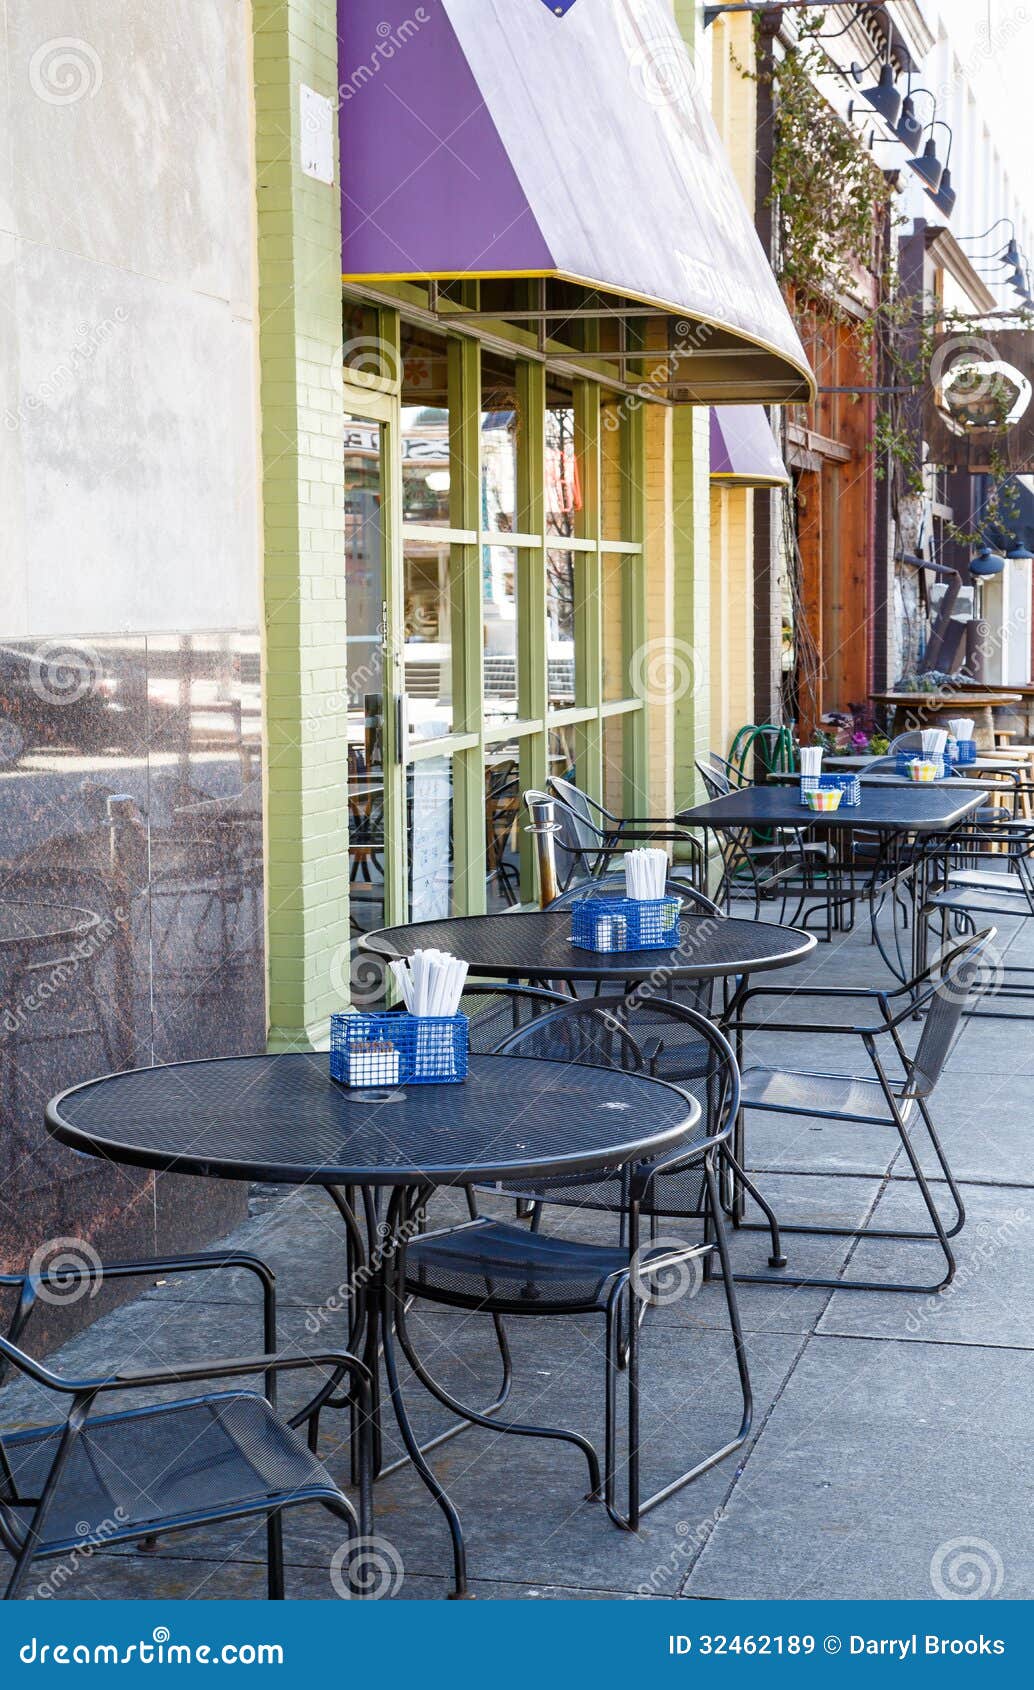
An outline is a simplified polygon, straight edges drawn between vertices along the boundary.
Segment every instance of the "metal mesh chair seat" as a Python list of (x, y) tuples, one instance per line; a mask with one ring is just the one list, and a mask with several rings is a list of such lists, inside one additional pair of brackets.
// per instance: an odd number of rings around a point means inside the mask
[(968, 886), (985, 887), (998, 891), (1015, 891), (1023, 889), (1017, 877), (1007, 870), (951, 869), (948, 885), (952, 886), (963, 885)]
[[(98, 1536), (104, 1541), (161, 1521), (165, 1530), (173, 1520), (232, 1507), (257, 1508), (306, 1492), (338, 1497), (338, 1488), (300, 1436), (287, 1428), (263, 1397), (250, 1393), (233, 1393), (156, 1407), (137, 1414), (92, 1417), (74, 1447), (61, 1475), (55, 1500), (47, 1515), (41, 1550)], [(55, 1458), (63, 1426), (49, 1426), (3, 1437), (18, 1497), (37, 1498)]]
[[(605, 1310), (615, 1276), (628, 1272), (629, 1254), (627, 1247), (609, 1247), (541, 1234), (516, 1225), (480, 1218), (436, 1236), (412, 1242), (407, 1251), (406, 1284), (411, 1293), (455, 1306), (506, 1313), (575, 1313)], [(664, 1258), (671, 1246), (643, 1252), (644, 1260)]]
[(743, 1106), (770, 1111), (811, 1115), (835, 1115), (837, 1119), (895, 1126), (878, 1079), (782, 1070), (758, 1066), (745, 1069), (741, 1076)]
[(927, 907), (962, 913), (982, 913), (1009, 916), (1028, 917), (1033, 913), (1029, 897), (1022, 890), (1010, 891), (995, 891), (990, 888), (971, 885), (952, 886), (931, 894), (927, 901)]

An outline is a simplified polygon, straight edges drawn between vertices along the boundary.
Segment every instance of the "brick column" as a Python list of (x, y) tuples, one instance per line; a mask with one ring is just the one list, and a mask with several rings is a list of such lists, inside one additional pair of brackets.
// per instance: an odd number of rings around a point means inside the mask
[(336, 0), (254, 0), (258, 244), (265, 570), (265, 740), (266, 744), (269, 1048), (313, 1048), (325, 1040), (329, 1012), (341, 1004), (341, 960), (348, 947), (347, 765), (344, 526), (342, 440), (340, 212), (338, 187), (301, 171), (301, 85), (333, 100), (338, 82)]

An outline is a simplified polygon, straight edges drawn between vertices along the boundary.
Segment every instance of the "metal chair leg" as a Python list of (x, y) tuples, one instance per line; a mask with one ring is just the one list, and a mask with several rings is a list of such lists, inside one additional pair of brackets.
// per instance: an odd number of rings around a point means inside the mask
[(278, 1510), (267, 1517), (267, 1591), (269, 1600), (283, 1600), (285, 1595), (285, 1586), (282, 1519)]
[[(598, 1456), (591, 1442), (579, 1434), (565, 1429), (542, 1427), (524, 1423), (506, 1422), (490, 1417), (490, 1413), (469, 1408), (455, 1398), (428, 1373), (416, 1352), (409, 1334), (404, 1311), (396, 1308), (396, 1333), (400, 1347), (416, 1377), (428, 1392), (452, 1412), (471, 1424), (508, 1434), (544, 1438), (571, 1443), (585, 1454), (589, 1470), (589, 1499), (596, 1500), (600, 1494), (601, 1480)], [(507, 1369), (507, 1394), (512, 1373), (508, 1346), (500, 1318), (493, 1315), (501, 1344), (505, 1346)], [(466, 1428), (462, 1425), (450, 1430), (445, 1436), (450, 1438)]]

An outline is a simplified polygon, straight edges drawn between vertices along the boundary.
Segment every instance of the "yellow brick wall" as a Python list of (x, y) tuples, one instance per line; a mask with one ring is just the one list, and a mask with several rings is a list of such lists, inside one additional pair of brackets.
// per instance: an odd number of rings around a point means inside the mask
[(737, 731), (753, 718), (753, 495), (750, 490), (712, 485), (710, 501), (710, 697), (712, 749), (726, 754)]

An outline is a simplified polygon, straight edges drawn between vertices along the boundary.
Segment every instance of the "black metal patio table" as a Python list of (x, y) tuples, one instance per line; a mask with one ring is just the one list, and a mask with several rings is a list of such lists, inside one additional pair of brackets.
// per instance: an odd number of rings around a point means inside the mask
[[(913, 922), (910, 973), (899, 953), (897, 967), (878, 938), (874, 898), (912, 878), (921, 901), (933, 848), (986, 802), (986, 789), (953, 780), (926, 784), (911, 782), (906, 786), (862, 783), (859, 803), (829, 812), (812, 812), (803, 805), (797, 789), (781, 785), (745, 787), (681, 813), (678, 818), (681, 824), (733, 835), (780, 828), (849, 834), (856, 832), (878, 835), (881, 856), (868, 883), (873, 934), (887, 964), (900, 979), (914, 977), (923, 966), (918, 923)], [(906, 841), (915, 838), (927, 843), (902, 865), (901, 850)], [(879, 872), (893, 855), (889, 875)]]
[(790, 966), (815, 949), (814, 935), (773, 923), (686, 913), (680, 916), (678, 941), (671, 947), (597, 953), (571, 944), (571, 906), (562, 909), (452, 918), (397, 926), (362, 936), (358, 946), (386, 961), (406, 957), (419, 949), (440, 949), (468, 963), (472, 974), (514, 981), (558, 980), (599, 983), (747, 978), (750, 974)]
[[(382, 1352), (391, 1402), (408, 1457), (446, 1518), (452, 1539), (455, 1597), (468, 1595), (463, 1536), (457, 1511), (427, 1461), (409, 1419), (400, 1389), (393, 1335), (394, 1313), (404, 1293), (405, 1248), (434, 1189), (590, 1172), (651, 1160), (682, 1143), (700, 1121), (700, 1108), (693, 1098), (668, 1083), (617, 1070), (521, 1058), (473, 1055), (465, 1084), (423, 1085), (379, 1091), (348, 1090), (329, 1079), (327, 1055), (290, 1053), (175, 1064), (106, 1076), (71, 1088), (52, 1100), (45, 1111), (49, 1133), (74, 1150), (121, 1164), (200, 1176), (314, 1185), (327, 1189), (344, 1220), (349, 1242), (353, 1307), (349, 1349), (358, 1342), (376, 1380)], [(391, 1192), (383, 1223), (374, 1202), (377, 1188)]]

